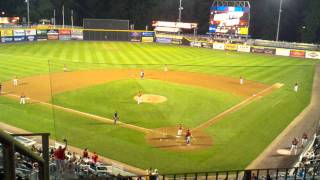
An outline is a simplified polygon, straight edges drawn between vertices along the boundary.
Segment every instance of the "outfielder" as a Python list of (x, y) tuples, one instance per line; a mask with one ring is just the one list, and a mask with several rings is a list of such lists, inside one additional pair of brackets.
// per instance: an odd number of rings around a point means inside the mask
[(20, 97), (20, 104), (25, 104), (26, 102), (26, 97), (23, 93)]
[(16, 75), (13, 79), (13, 84), (14, 86), (18, 86), (18, 79)]
[(119, 116), (116, 110), (113, 117), (114, 123), (114, 125), (116, 125), (118, 120), (119, 120)]
[(294, 87), (294, 91), (297, 92), (298, 92), (298, 88), (299, 89), (298, 83), (295, 83)]
[(0, 82), (0, 96), (2, 93), (2, 84)]

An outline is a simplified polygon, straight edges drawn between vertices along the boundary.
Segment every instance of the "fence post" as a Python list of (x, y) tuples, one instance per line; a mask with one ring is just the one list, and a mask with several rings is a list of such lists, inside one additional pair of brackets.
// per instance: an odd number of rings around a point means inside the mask
[(14, 146), (12, 142), (7, 142), (9, 143), (3, 143), (2, 145), (4, 161), (3, 164), (4, 168), (5, 180), (14, 180), (16, 179), (15, 174), (15, 168), (16, 170), (15, 163)]
[(46, 180), (49, 180), (50, 173), (49, 170), (49, 134), (43, 134), (42, 137), (42, 148), (43, 152), (44, 166), (43, 168), (44, 174), (43, 173), (44, 177), (42, 177)]
[(251, 170), (245, 170), (244, 173), (243, 180), (251, 180)]

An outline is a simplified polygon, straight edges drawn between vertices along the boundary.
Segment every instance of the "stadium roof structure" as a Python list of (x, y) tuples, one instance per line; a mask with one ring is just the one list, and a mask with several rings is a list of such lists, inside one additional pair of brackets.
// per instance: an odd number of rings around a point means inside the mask
[(250, 8), (251, 6), (250, 7), (250, 2), (248, 1), (241, 1), (225, 0), (214, 0), (213, 4), (211, 5), (214, 6), (235, 6), (246, 7)]

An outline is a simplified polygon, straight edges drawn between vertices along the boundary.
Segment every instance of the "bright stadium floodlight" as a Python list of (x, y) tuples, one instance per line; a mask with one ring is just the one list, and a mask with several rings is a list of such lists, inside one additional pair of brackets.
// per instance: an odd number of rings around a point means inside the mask
[(283, 0), (280, 0), (279, 10), (278, 23), (277, 28), (276, 41), (280, 40), (279, 39), (280, 27), (281, 20), (282, 6)]

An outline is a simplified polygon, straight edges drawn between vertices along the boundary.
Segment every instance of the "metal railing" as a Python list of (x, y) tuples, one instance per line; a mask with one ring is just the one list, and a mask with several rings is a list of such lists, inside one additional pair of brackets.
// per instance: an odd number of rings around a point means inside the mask
[[(27, 134), (12, 134), (10, 135), (2, 131), (0, 131), (0, 142), (2, 146), (3, 158), (3, 165), (4, 175), (3, 179), (7, 180), (11, 180), (16, 179), (16, 161), (15, 154), (18, 153), (29, 158), (33, 161), (38, 163), (39, 167), (39, 179), (48, 180), (49, 178), (49, 149), (48, 151), (49, 143), (49, 133)], [(34, 153), (29, 149), (20, 143), (11, 136), (41, 136), (42, 138), (43, 158), (39, 156)]]

